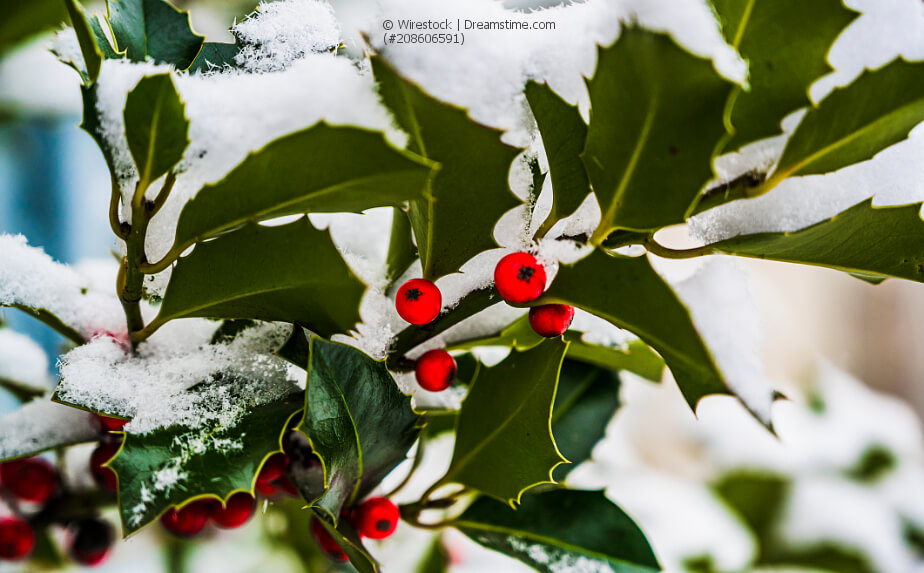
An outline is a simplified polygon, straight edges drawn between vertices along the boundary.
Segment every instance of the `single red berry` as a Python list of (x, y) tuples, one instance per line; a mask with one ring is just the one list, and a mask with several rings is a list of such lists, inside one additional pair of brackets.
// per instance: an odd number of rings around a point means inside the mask
[(57, 492), (57, 474), (55, 468), (43, 458), (29, 458), (31, 459), (17, 460), (3, 463), (0, 467), (0, 477), (7, 488), (15, 497), (28, 502), (43, 503), (52, 497)]
[(444, 349), (433, 349), (418, 357), (415, 366), (415, 376), (418, 383), (423, 389), (433, 392), (439, 392), (449, 387), (455, 379), (457, 374), (457, 365), (455, 359)]
[(96, 518), (90, 518), (78, 522), (72, 527), (73, 535), (71, 542), (70, 553), (74, 560), (85, 566), (94, 566), (100, 564), (108, 555), (114, 540), (114, 531), (112, 525), (107, 521)]
[(574, 318), (575, 311), (572, 306), (561, 304), (549, 304), (531, 308), (529, 312), (529, 322), (534, 331), (541, 336), (550, 338), (559, 336), (566, 332)]
[(373, 539), (383, 539), (389, 536), (395, 531), (400, 515), (397, 506), (388, 499), (383, 497), (367, 499), (357, 507), (353, 515), (354, 524), (361, 535)]
[(333, 537), (324, 526), (317, 518), (313, 518), (311, 524), (311, 531), (322, 551), (332, 559), (338, 561), (347, 561), (348, 559), (346, 555), (337, 543)]
[(289, 460), (287, 455), (281, 452), (273, 453), (266, 461), (259, 472), (257, 479), (257, 483), (271, 483), (282, 475), (287, 469), (289, 464)]
[(219, 527), (230, 529), (238, 527), (247, 522), (252, 516), (256, 509), (256, 500), (252, 495), (246, 492), (237, 492), (231, 496), (223, 506), (219, 505), (212, 512), (211, 517)]
[(112, 491), (117, 491), (117, 477), (115, 472), (110, 468), (104, 465), (114, 457), (120, 448), (120, 443), (116, 442), (104, 442), (99, 444), (90, 457), (90, 471), (92, 476), (99, 487)]
[(179, 509), (172, 507), (162, 516), (160, 521), (164, 528), (173, 533), (181, 536), (190, 537), (196, 535), (204, 528), (213, 509), (215, 500), (207, 499), (199, 499), (188, 504)]
[(411, 279), (403, 284), (398, 290), (396, 300), (396, 309), (401, 318), (412, 324), (419, 325), (429, 324), (439, 315), (442, 305), (442, 296), (440, 291), (434, 283), (424, 279)]
[(524, 252), (517, 252), (505, 256), (496, 265), (494, 273), (494, 281), (497, 289), (502, 298), (508, 302), (515, 303), (525, 303), (538, 299), (545, 289), (546, 283), (546, 272), (541, 263), (531, 254)]
[(35, 536), (31, 527), (27, 522), (17, 518), (4, 518), (0, 520), (0, 559), (11, 560), (18, 560), (27, 557), (32, 551), (35, 544)]
[(276, 496), (279, 492), (278, 488), (271, 482), (257, 482), (255, 486), (256, 492), (260, 494), (261, 496), (269, 498)]
[(129, 420), (124, 420), (116, 418), (100, 415), (98, 415), (99, 420), (101, 425), (105, 430), (112, 431), (122, 431), (123, 427), (128, 424)]

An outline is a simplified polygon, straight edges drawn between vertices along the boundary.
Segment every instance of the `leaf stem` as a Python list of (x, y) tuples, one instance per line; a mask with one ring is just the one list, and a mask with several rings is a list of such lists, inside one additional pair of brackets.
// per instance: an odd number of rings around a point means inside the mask
[(114, 174), (111, 174), (111, 190), (109, 208), (109, 220), (112, 231), (118, 238), (125, 239), (126, 234), (121, 221), (120, 214), (121, 200), (122, 196), (120, 187)]
[(45, 390), (33, 387), (27, 384), (2, 377), (0, 377), (0, 387), (11, 394), (23, 404), (34, 398), (45, 395)]
[(675, 259), (687, 259), (714, 254), (715, 250), (711, 244), (699, 247), (687, 249), (674, 249), (663, 246), (651, 237), (650, 237), (642, 243), (649, 252), (662, 258)]

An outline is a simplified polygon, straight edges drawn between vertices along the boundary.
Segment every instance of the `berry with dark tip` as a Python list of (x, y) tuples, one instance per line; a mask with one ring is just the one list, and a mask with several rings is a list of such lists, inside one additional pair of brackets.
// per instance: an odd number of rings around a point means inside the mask
[(229, 529), (239, 527), (248, 521), (256, 511), (256, 500), (252, 495), (246, 492), (237, 492), (230, 497), (224, 505), (218, 505), (213, 510), (211, 517), (219, 527)]
[(529, 312), (529, 322), (534, 331), (541, 336), (550, 338), (559, 336), (566, 332), (574, 318), (575, 311), (572, 306), (561, 304), (549, 304), (531, 308)]
[(440, 291), (434, 283), (424, 279), (411, 279), (403, 284), (398, 290), (396, 298), (396, 309), (401, 318), (412, 324), (419, 325), (428, 324), (437, 318), (442, 306), (442, 296)]
[(547, 279), (545, 270), (541, 263), (531, 254), (524, 252), (518, 252), (507, 255), (501, 259), (495, 267), (494, 276), (495, 285), (499, 293), (504, 300), (511, 303), (526, 303), (538, 299), (545, 289)]
[(43, 458), (30, 458), (26, 459), (11, 461), (0, 464), (0, 480), (12, 494), (20, 500), (37, 503), (43, 503), (50, 499), (57, 492), (57, 473), (54, 467)]
[(16, 518), (2, 518), (0, 521), (0, 559), (9, 560), (18, 560), (23, 559), (32, 553), (35, 543), (35, 536), (31, 527), (26, 521)]
[(455, 379), (457, 374), (457, 365), (455, 359), (444, 349), (433, 349), (418, 357), (415, 366), (415, 376), (418, 383), (423, 389), (433, 392), (439, 392), (449, 387)]
[(373, 539), (383, 539), (389, 536), (395, 531), (400, 515), (399, 508), (388, 499), (383, 497), (368, 498), (356, 508), (353, 514), (353, 522), (360, 535)]
[(120, 448), (120, 442), (104, 442), (99, 444), (90, 457), (90, 471), (94, 480), (99, 487), (112, 491), (117, 490), (117, 477), (115, 472), (110, 468), (104, 465), (114, 457)]
[(108, 556), (114, 540), (114, 529), (108, 521), (96, 518), (92, 518), (79, 521), (72, 526), (73, 536), (71, 542), (70, 553), (73, 559), (84, 566), (94, 566), (100, 564)]
[(163, 515), (160, 520), (163, 527), (172, 533), (180, 536), (189, 537), (196, 535), (204, 528), (213, 509), (215, 500), (207, 499), (199, 499), (188, 504), (179, 509), (172, 507)]
[(348, 560), (347, 556), (321, 522), (316, 518), (312, 518), (311, 531), (323, 552), (332, 560), (344, 562)]

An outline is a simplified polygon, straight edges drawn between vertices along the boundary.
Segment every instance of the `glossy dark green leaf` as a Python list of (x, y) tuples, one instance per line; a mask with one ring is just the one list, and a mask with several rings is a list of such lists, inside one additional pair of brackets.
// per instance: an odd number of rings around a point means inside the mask
[(155, 62), (170, 64), (181, 70), (187, 69), (195, 59), (204, 41), (204, 36), (197, 35), (192, 29), (188, 12), (180, 10), (165, 0), (107, 0), (110, 24), (119, 52), (125, 51), (129, 60), (143, 62), (150, 56)]
[[(124, 51), (120, 52), (116, 51), (103, 29), (104, 22), (101, 15), (94, 15), (88, 19), (90, 28), (96, 41), (97, 46), (102, 54), (104, 59), (123, 59), (126, 55)], [(107, 21), (104, 25), (108, 26)]]
[(169, 73), (143, 77), (128, 95), (124, 112), (127, 141), (140, 179), (140, 187), (145, 188), (172, 169), (182, 158), (184, 152), (189, 143), (188, 133), (189, 123), (185, 116), (185, 106), (178, 94)]
[(6, 2), (3, 7), (3, 17), (0, 21), (0, 58), (19, 44), (43, 32), (50, 30), (67, 19), (68, 14), (62, 0), (27, 0), (29, 1)]
[(299, 429), (307, 435), (314, 451), (321, 459), (325, 469), (325, 492), (313, 505), (324, 510), (336, 524), (343, 507), (369, 492), (396, 466), (405, 459), (418, 434), (418, 416), (410, 407), (410, 397), (402, 394), (382, 362), (374, 360), (356, 348), (312, 337), (305, 409)]
[(727, 109), (729, 121), (734, 131), (726, 145), (730, 152), (750, 142), (782, 133), (780, 122), (789, 113), (810, 105), (808, 89), (814, 81), (833, 70), (827, 62), (827, 53), (834, 40), (855, 16), (840, 0), (712, 0), (726, 41), (748, 62), (748, 88), (735, 88)]
[(387, 279), (390, 284), (401, 276), (417, 258), (417, 249), (413, 242), (411, 225), (407, 213), (399, 207), (394, 207), (389, 247), (386, 260), (387, 272)]
[(850, 85), (836, 89), (817, 105), (808, 111), (791, 137), (773, 174), (757, 193), (770, 189), (787, 177), (793, 176), (826, 173), (872, 158), (878, 152), (907, 138), (911, 129), (924, 120), (924, 63), (910, 63), (903, 60), (897, 60), (879, 69), (865, 72)]
[(559, 465), (553, 472), (553, 479), (560, 482), (578, 465), (590, 458), (593, 448), (604, 436), (606, 428), (620, 406), (619, 392), (620, 382), (617, 374), (609, 370), (566, 359), (562, 366), (552, 419), (552, 432), (559, 451), (572, 463)]
[(359, 535), (347, 519), (342, 520), (335, 526), (325, 519), (319, 509), (315, 509), (319, 521), (347, 556), (350, 562), (358, 573), (376, 573), (381, 570), (378, 564), (365, 548)]
[(81, 90), (83, 113), (83, 117), (80, 126), (96, 143), (100, 150), (113, 178), (113, 184), (116, 184), (115, 175), (118, 171), (115, 164), (114, 151), (110, 146), (103, 134), (98, 106), (98, 84), (94, 84), (81, 86)]
[(708, 181), (713, 178), (711, 159), (725, 132), (723, 117), (724, 103), (734, 84), (718, 76), (710, 60), (697, 57), (677, 46), (669, 36), (629, 27), (624, 29), (614, 45), (599, 49), (596, 73), (588, 82), (591, 102), (591, 114), (586, 146), (582, 158), (603, 214), (601, 222), (592, 239), (598, 245), (614, 229), (650, 230), (683, 221), (690, 207)]
[(398, 123), (410, 136), (409, 149), (441, 164), (430, 185), (431, 196), (411, 200), (409, 213), (423, 267), (423, 276), (432, 280), (455, 271), (466, 261), (479, 252), (498, 247), (493, 238), (493, 227), (504, 213), (520, 203), (508, 187), (508, 177), (511, 163), (521, 150), (500, 142), (501, 131), (476, 124), (468, 115), (466, 111), (437, 100), (426, 93), (418, 86), (400, 75), (381, 57), (373, 56), (372, 67), (384, 103), (390, 108)]
[(172, 319), (188, 317), (231, 319), (253, 319), (299, 323), (324, 336), (347, 332), (359, 321), (358, 307), (365, 287), (344, 262), (327, 232), (317, 231), (304, 217), (294, 222), (280, 226), (268, 227), (250, 223), (239, 229), (198, 245), (190, 255), (180, 258), (170, 278), (159, 313), (150, 328), (155, 328)]
[(235, 56), (240, 52), (240, 46), (237, 44), (231, 44), (211, 42), (205, 42), (195, 60), (189, 68), (189, 72), (206, 72), (225, 69), (229, 67), (236, 68)]
[(648, 573), (661, 569), (646, 537), (633, 520), (599, 491), (582, 491), (561, 489), (525, 497), (517, 510), (487, 498), (479, 498), (453, 524), (465, 534), (482, 545), (508, 555), (543, 573), (578, 570), (609, 570), (620, 573)]
[(281, 401), (251, 408), (234, 426), (224, 427), (216, 422), (206, 422), (206, 427), (193, 429), (176, 426), (157, 430), (142, 435), (126, 434), (121, 448), (109, 465), (117, 474), (123, 533), (129, 535), (156, 518), (172, 506), (178, 506), (196, 498), (212, 497), (224, 500), (237, 491), (253, 492), (259, 468), (272, 453), (281, 450), (281, 436), (289, 420), (303, 405), (302, 394), (298, 392)]
[(431, 164), (415, 155), (393, 148), (380, 133), (354, 127), (338, 127), (321, 123), (274, 141), (261, 150), (252, 153), (222, 180), (204, 187), (184, 208), (180, 215), (175, 244), (184, 247), (202, 239), (245, 223), (305, 212), (359, 212), (370, 208), (400, 204), (408, 199), (423, 197), (431, 170)]
[(96, 37), (84, 12), (83, 8), (77, 0), (65, 0), (66, 7), (77, 37), (83, 58), (86, 72), (85, 82), (92, 83), (98, 79), (103, 58), (103, 54), (97, 43)]
[(591, 191), (589, 180), (580, 156), (584, 148), (587, 136), (587, 127), (577, 108), (568, 104), (546, 84), (541, 84), (530, 80), (525, 89), (525, 93), (533, 114), (537, 122), (549, 163), (549, 171), (553, 189), (553, 200), (551, 212), (543, 226), (549, 228), (556, 221), (571, 214), (576, 210)]
[(564, 341), (550, 339), (530, 350), (519, 352), (515, 350), (501, 363), (491, 368), (484, 368), (470, 388), (460, 411), (455, 446), (451, 463), (440, 483), (458, 483), (512, 505), (519, 502), (524, 491), (538, 484), (552, 482), (552, 472), (556, 466), (567, 461), (557, 449), (551, 430), (551, 418), (561, 365), (567, 346)]
[(924, 223), (920, 215), (922, 203), (893, 207), (874, 207), (871, 198), (831, 218), (799, 231), (787, 233), (763, 233), (739, 236), (714, 244), (716, 250), (736, 255), (821, 266), (866, 275), (865, 280), (892, 277), (924, 282)]
[(709, 352), (696, 330), (688, 310), (662, 278), (654, 270), (646, 257), (633, 257), (610, 256), (598, 250), (574, 265), (562, 265), (552, 285), (535, 304), (562, 303), (579, 307), (635, 334), (660, 354), (670, 369), (689, 405), (694, 408), (700, 399), (709, 394), (730, 393)]

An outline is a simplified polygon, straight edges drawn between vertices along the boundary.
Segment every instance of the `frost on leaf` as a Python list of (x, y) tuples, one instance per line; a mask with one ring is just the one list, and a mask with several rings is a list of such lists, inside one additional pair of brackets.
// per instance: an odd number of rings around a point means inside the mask
[(40, 398), (0, 418), (0, 460), (30, 456), (57, 447), (93, 441), (99, 437), (99, 430), (92, 415), (86, 412), (54, 403), (45, 398)]

